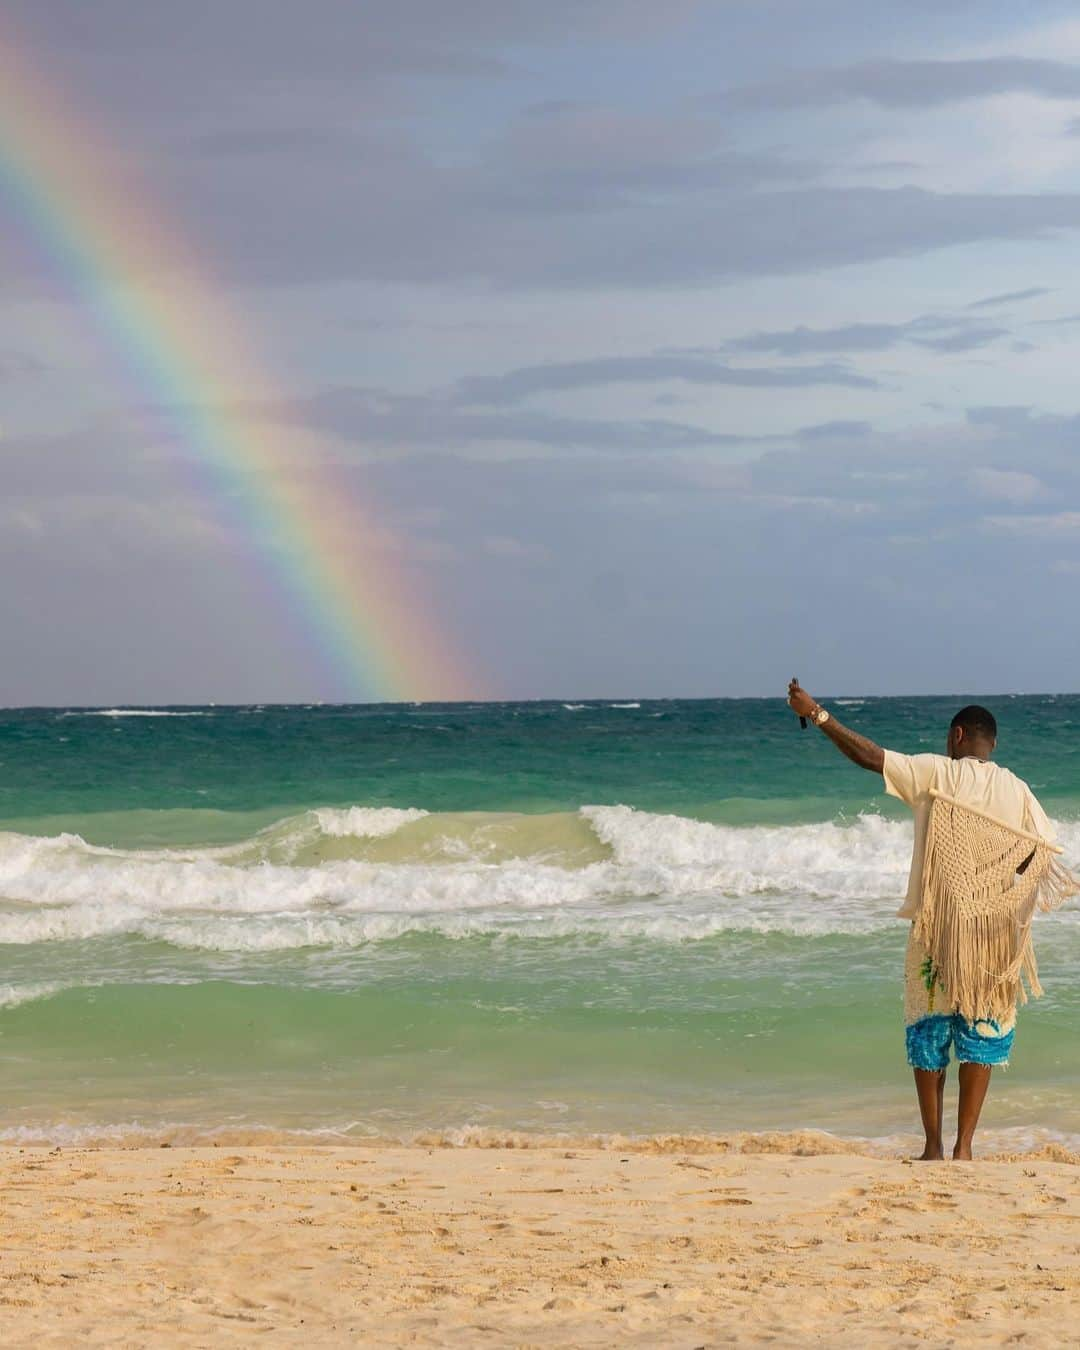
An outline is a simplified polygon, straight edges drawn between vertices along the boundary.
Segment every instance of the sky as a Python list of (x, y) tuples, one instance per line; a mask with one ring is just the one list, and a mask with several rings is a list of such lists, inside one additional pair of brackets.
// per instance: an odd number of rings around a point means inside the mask
[[(137, 211), (144, 200), (187, 243), (270, 378), (258, 391), (226, 372), (214, 394), (251, 428), (288, 438), (291, 474), (331, 473), (349, 501), (378, 503), (372, 563), (404, 577), (476, 677), (476, 697), (779, 696), (793, 673), (818, 694), (1079, 690), (1080, 476), (1076, 341), (1080, 334), (1080, 19), (1067, 3), (820, 0), (574, 0), (396, 0), (395, 4), (278, 1), (8, 0), (0, 40), (43, 90), (55, 89), (108, 144)], [(370, 696), (333, 669), (220, 495), (205, 490), (154, 391), (133, 381), (55, 257), (0, 184), (0, 704), (296, 701)], [(133, 259), (129, 286), (183, 295), (180, 255), (155, 269)]]

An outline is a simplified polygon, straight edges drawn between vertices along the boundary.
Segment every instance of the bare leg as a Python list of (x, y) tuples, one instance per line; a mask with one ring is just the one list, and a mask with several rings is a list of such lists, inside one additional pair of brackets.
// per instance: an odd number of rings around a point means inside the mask
[(972, 1160), (972, 1142), (991, 1077), (992, 1066), (984, 1064), (965, 1062), (959, 1065), (959, 1094), (957, 1136), (953, 1152), (953, 1160)]
[(939, 1160), (943, 1159), (942, 1130), (943, 1102), (946, 1071), (913, 1070), (920, 1112), (925, 1135), (925, 1151), (915, 1160)]

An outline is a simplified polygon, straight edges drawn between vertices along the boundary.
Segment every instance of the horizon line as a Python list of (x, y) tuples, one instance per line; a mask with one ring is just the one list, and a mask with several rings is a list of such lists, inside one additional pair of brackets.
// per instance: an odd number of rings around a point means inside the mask
[[(727, 702), (786, 702), (785, 695), (646, 695), (615, 694), (611, 695), (559, 695), (496, 699), (362, 700), (350, 701), (312, 699), (182, 702), (154, 702), (120, 701), (101, 703), (0, 704), (0, 712), (60, 711), (109, 713), (163, 711), (178, 709), (219, 709), (223, 710), (259, 708), (290, 709), (345, 708), (491, 707), (527, 704), (597, 704)], [(1080, 695), (1080, 690), (1032, 690), (974, 694), (970, 691), (941, 691), (930, 693), (877, 694), (848, 692), (822, 695), (822, 700), (846, 700), (869, 701), (959, 698), (1011, 699), (1020, 698), (1066, 698)]]

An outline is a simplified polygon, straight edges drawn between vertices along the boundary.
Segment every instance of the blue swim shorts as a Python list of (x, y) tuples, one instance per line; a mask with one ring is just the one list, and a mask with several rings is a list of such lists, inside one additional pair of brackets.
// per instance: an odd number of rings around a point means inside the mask
[(1008, 1062), (1015, 1033), (1015, 1024), (1003, 1033), (997, 1021), (981, 1018), (971, 1024), (958, 1013), (928, 1015), (906, 1027), (907, 1059), (912, 1068), (931, 1071), (946, 1070), (950, 1060), (949, 1049), (953, 1047), (957, 1062), (1005, 1066)]

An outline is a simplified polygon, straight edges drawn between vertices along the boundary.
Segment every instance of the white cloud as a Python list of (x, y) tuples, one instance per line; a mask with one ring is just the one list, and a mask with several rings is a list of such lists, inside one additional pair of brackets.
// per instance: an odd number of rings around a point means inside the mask
[(1015, 536), (1033, 537), (1066, 535), (1080, 533), (1080, 511), (1066, 511), (1049, 514), (1019, 514), (1010, 516), (996, 515), (982, 517), (982, 525), (991, 530)]
[(165, 503), (144, 501), (116, 494), (71, 492), (50, 498), (18, 499), (8, 504), (0, 515), (0, 540), (19, 548), (19, 541), (8, 535), (8, 530), (22, 532), (22, 547), (28, 546), (30, 536), (54, 547), (59, 540), (72, 547), (79, 541), (94, 544), (99, 550), (120, 552), (132, 548), (160, 553), (162, 545), (215, 551), (229, 545), (228, 535), (211, 510), (199, 503), (176, 500)]
[(787, 510), (814, 510), (846, 517), (855, 517), (876, 514), (881, 509), (876, 502), (824, 496), (787, 494), (755, 494), (745, 500)]
[(1035, 22), (1025, 28), (1010, 27), (1007, 34), (973, 44), (970, 49), (973, 54), (988, 57), (1018, 57), (1080, 63), (1080, 20), (1071, 18), (1045, 23)]
[(1021, 471), (1001, 470), (990, 467), (978, 467), (973, 470), (969, 476), (972, 487), (982, 496), (989, 499), (1021, 505), (1031, 502), (1045, 495), (1046, 487), (1037, 476)]

